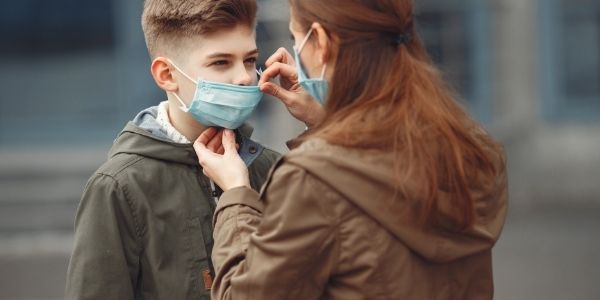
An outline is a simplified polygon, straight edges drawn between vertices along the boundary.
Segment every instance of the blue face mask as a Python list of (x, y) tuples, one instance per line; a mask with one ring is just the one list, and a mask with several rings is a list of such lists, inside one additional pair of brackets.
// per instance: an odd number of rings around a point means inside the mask
[(243, 86), (214, 82), (203, 80), (194, 80), (172, 62), (170, 62), (181, 74), (197, 85), (196, 90), (189, 107), (187, 106), (177, 94), (173, 93), (174, 95), (181, 104), (180, 108), (185, 112), (189, 113), (200, 123), (206, 126), (213, 127), (221, 127), (229, 129), (235, 129), (239, 127), (249, 118), (261, 99), (263, 95), (258, 86)]
[(298, 79), (299, 83), (303, 88), (307, 92), (320, 103), (323, 105), (326, 100), (328, 89), (328, 84), (324, 77), (326, 70), (327, 64), (324, 65), (322, 71), (320, 78), (316, 79), (310, 79), (307, 75), (303, 68), (301, 63), (300, 54), (312, 33), (313, 29), (311, 29), (307, 34), (305, 38), (298, 49), (294, 48), (294, 52), (296, 67), (298, 75)]

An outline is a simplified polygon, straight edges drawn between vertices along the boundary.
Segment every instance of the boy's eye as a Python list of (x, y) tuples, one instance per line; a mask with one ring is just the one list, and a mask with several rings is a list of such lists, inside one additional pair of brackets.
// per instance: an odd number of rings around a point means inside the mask
[(228, 64), (228, 61), (224, 60), (218, 60), (220, 61), (216, 61), (211, 64), (212, 65), (220, 66), (224, 66)]
[(257, 62), (257, 58), (255, 57), (251, 57), (253, 58), (249, 58), (245, 60), (245, 63), (250, 64), (255, 64)]

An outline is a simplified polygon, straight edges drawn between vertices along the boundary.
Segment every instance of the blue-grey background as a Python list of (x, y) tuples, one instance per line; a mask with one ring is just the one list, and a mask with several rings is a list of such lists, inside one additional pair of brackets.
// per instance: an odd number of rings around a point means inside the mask
[[(600, 87), (600, 0), (416, 0), (420, 30), (433, 57), (443, 70), (446, 77), (465, 99), (464, 104), (506, 148), (509, 160), (510, 192), (510, 214), (502, 237), (494, 251), (496, 299), (600, 299)], [(0, 299), (61, 299), (72, 238), (74, 215), (85, 181), (106, 158), (106, 153), (119, 130), (140, 110), (166, 98), (155, 86), (149, 74), (149, 63), (140, 26), (142, 1), (20, 0), (0, 2)], [(303, 129), (275, 99), (265, 98), (252, 120), (258, 140), (275, 149), (285, 151), (284, 142)], [(288, 10), (286, 0), (259, 0), (258, 42), (263, 60), (279, 46), (291, 47), (287, 26)]]

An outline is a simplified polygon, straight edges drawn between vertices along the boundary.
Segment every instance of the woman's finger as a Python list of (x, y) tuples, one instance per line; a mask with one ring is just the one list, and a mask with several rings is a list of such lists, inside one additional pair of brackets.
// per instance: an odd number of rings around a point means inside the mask
[(216, 158), (218, 158), (219, 155), (215, 153), (211, 150), (207, 148), (205, 144), (204, 144), (200, 141), (200, 137), (197, 139), (192, 146), (193, 146), (197, 156), (198, 156), (198, 162), (203, 166), (204, 166)]
[(282, 76), (287, 80), (294, 83), (298, 81), (298, 76), (295, 67), (285, 64), (279, 62), (275, 62), (265, 70), (263, 72), (260, 80), (258, 84), (259, 86), (270, 81), (272, 79), (278, 76)]
[(204, 145), (207, 145), (210, 141), (217, 133), (217, 129), (212, 127), (211, 127), (202, 132), (202, 133), (195, 141)]
[(273, 63), (278, 62), (285, 64), (292, 65), (294, 64), (294, 61), (291, 55), (285, 48), (281, 47), (278, 50), (266, 60), (265, 65), (266, 67), (270, 67)]
[(201, 143), (200, 138), (194, 142), (193, 147), (198, 157), (199, 162), (202, 166), (204, 163), (206, 155), (207, 157), (206, 152), (210, 152), (211, 151), (207, 149), (205, 144)]
[(278, 99), (284, 103), (287, 106), (291, 105), (292, 101), (293, 102), (295, 95), (296, 94), (285, 89), (280, 86), (273, 83), (266, 83), (260, 86), (260, 90), (264, 93), (266, 93)]
[(213, 137), (206, 146), (207, 146), (207, 148), (216, 153), (218, 153), (218, 149), (221, 147), (222, 141), (222, 133), (220, 129)]
[(232, 153), (238, 154), (237, 153), (235, 138), (235, 134), (232, 130), (226, 129), (223, 133), (223, 144), (222, 142), (225, 151), (225, 155)]

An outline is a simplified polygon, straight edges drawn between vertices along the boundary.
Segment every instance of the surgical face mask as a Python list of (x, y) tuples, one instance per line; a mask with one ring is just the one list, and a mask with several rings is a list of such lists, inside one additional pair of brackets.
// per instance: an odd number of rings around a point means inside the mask
[(307, 74), (304, 70), (301, 63), (300, 54), (309, 39), (309, 38), (313, 31), (312, 27), (302, 42), (299, 48), (294, 47), (294, 51), (296, 67), (298, 75), (298, 80), (300, 85), (314, 98), (323, 105), (326, 100), (328, 89), (328, 83), (324, 78), (327, 66), (326, 63), (323, 67), (320, 78), (316, 79), (312, 79), (308, 78)]
[(229, 129), (235, 129), (239, 127), (249, 118), (261, 99), (263, 95), (258, 86), (242, 86), (208, 81), (200, 79), (195, 80), (189, 76), (170, 60), (170, 63), (183, 75), (192, 82), (196, 84), (196, 91), (188, 107), (177, 94), (172, 93), (181, 104), (180, 108), (185, 112), (189, 113), (200, 123), (206, 126), (213, 127), (221, 127)]

